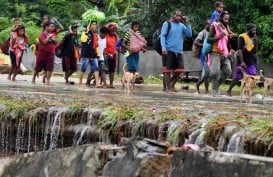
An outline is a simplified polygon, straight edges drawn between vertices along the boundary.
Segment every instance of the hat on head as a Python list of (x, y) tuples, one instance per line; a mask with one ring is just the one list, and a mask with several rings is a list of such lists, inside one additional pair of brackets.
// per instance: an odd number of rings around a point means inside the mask
[(252, 23), (247, 23), (246, 26), (247, 31), (251, 30), (252, 28), (256, 28), (256, 25)]
[(117, 30), (118, 26), (118, 24), (116, 23), (110, 23), (105, 26), (111, 31), (112, 30)]

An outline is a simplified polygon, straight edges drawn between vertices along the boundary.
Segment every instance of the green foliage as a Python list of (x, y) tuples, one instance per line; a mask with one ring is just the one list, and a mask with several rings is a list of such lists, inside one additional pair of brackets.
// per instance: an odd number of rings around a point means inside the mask
[(1, 31), (0, 34), (0, 43), (3, 43), (8, 39), (11, 32), (11, 27), (10, 27), (8, 28), (7, 28)]
[(236, 0), (233, 0), (226, 2), (226, 8), (230, 13), (231, 22), (230, 26), (231, 26), (233, 31), (238, 34), (245, 32), (245, 23), (253, 23), (257, 24), (258, 35), (259, 41), (259, 50), (258, 54), (260, 59), (265, 62), (269, 63), (269, 62), (273, 63), (273, 56), (272, 52), (273, 45), (272, 30), (273, 24), (272, 26), (273, 18), (272, 20), (273, 15), (272, 13), (273, 5), (273, 1), (263, 0), (251, 0), (253, 1), (243, 0), (240, 1)]
[[(189, 17), (193, 32), (193, 37), (185, 40), (184, 45), (185, 50), (191, 50), (192, 41), (198, 33), (203, 29), (205, 21), (210, 18), (211, 13), (214, 11), (214, 1), (210, 0), (155, 0), (151, 1), (129, 0), (111, 0), (107, 1), (103, 1), (106, 5), (98, 9), (106, 14), (106, 18), (101, 24), (101, 26), (110, 22), (114, 22), (118, 23), (120, 27), (118, 32), (121, 36), (126, 30), (132, 20), (138, 20), (141, 24), (141, 32), (147, 39), (150, 45), (153, 32), (157, 29), (161, 27), (162, 23), (167, 20), (172, 16), (173, 11), (177, 9), (181, 10), (183, 14)], [(27, 30), (32, 41), (34, 37), (30, 36), (38, 34), (34, 28), (39, 28), (41, 21), (43, 15), (48, 14), (52, 17), (56, 17), (66, 29), (72, 22), (76, 22), (85, 26), (81, 20), (81, 15), (88, 9), (94, 8), (95, 4), (88, 0), (79, 0), (77, 1), (71, 0), (0, 0), (1, 7), (5, 7), (0, 10), (0, 42), (2, 42), (4, 37), (1, 30), (6, 31), (3, 33), (8, 34), (6, 28), (12, 24), (8, 19), (19, 17), (24, 25), (32, 27)], [(230, 14), (230, 25), (233, 31), (237, 34), (243, 33), (245, 30), (245, 24), (251, 22), (256, 23), (258, 27), (259, 47), (258, 57), (266, 62), (273, 62), (272, 49), (273, 44), (272, 33), (272, 17), (273, 1), (267, 0), (232, 0), (226, 1), (224, 0), (225, 8)]]
[(27, 26), (26, 29), (26, 34), (28, 35), (29, 39), (28, 43), (32, 44), (35, 40), (36, 42), (36, 40), (41, 32), (41, 28), (36, 26)]
[(260, 35), (259, 42), (259, 50), (258, 54), (262, 57), (262, 60), (268, 63), (273, 61), (273, 52), (272, 54), (273, 48), (273, 37), (272, 39), (273, 33), (273, 14), (268, 15), (262, 16), (255, 20), (258, 25), (258, 29), (262, 29), (263, 30), (259, 30), (259, 37)]
[(14, 119), (19, 118), (25, 117), (29, 111), (35, 108), (36, 106), (32, 101), (27, 99), (23, 100), (16, 99), (12, 99), (9, 97), (1, 97), (1, 103), (4, 107), (5, 108), (3, 113), (0, 116), (0, 120), (3, 119), (4, 119), (10, 116)]
[(0, 17), (0, 31), (6, 28), (8, 28), (10, 23), (8, 18), (6, 17)]

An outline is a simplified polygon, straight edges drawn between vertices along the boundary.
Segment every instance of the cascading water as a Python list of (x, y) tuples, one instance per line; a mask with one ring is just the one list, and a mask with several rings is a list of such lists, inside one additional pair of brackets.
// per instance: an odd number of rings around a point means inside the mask
[(218, 142), (218, 146), (217, 150), (222, 152), (225, 151), (226, 141), (224, 136), (222, 135), (221, 135)]
[(4, 122), (0, 122), (1, 124), (1, 146), (0, 146), (2, 154), (3, 153), (5, 153), (6, 142), (5, 129), (5, 123)]
[(188, 139), (185, 142), (185, 144), (190, 144), (205, 145), (206, 143), (206, 141), (205, 137), (206, 133), (207, 133), (205, 129), (206, 125), (206, 123), (204, 123), (200, 126), (202, 127), (194, 131), (190, 134)]
[(80, 145), (81, 142), (83, 137), (87, 130), (88, 130), (89, 126), (85, 126), (82, 130), (80, 134), (80, 136), (77, 141), (76, 145)]
[(231, 138), (227, 146), (227, 152), (242, 153), (244, 153), (244, 136), (242, 132), (238, 132), (234, 134)]
[(198, 129), (194, 131), (189, 135), (189, 137), (185, 142), (185, 144), (195, 144), (197, 137), (201, 134), (202, 130), (203, 129)]
[(47, 150), (47, 146), (48, 136), (50, 131), (51, 121), (51, 115), (53, 112), (54, 110), (55, 112), (55, 107), (51, 107), (48, 111), (48, 112), (45, 125), (43, 126), (45, 127), (43, 133), (44, 131), (43, 135), (44, 139), (44, 144), (43, 149), (44, 151)]
[(178, 146), (178, 136), (180, 132), (179, 131), (179, 127), (181, 126), (181, 122), (179, 121), (171, 121), (168, 128), (167, 140), (173, 145)]
[(17, 128), (16, 139), (16, 154), (18, 155), (21, 149), (23, 148), (24, 144), (24, 140), (25, 126), (24, 121), (21, 117), (21, 119), (17, 121), (19, 121)]
[(51, 127), (50, 128), (51, 132), (50, 133), (50, 143), (49, 150), (54, 150), (56, 149), (58, 145), (58, 141), (61, 127), (61, 122), (63, 113), (67, 111), (69, 109), (67, 108), (62, 108), (60, 109), (59, 107), (58, 111), (54, 117), (53, 123)]
[(160, 141), (166, 141), (167, 134), (168, 128), (168, 123), (160, 123), (158, 127), (158, 135), (159, 133), (158, 138), (157, 140)]

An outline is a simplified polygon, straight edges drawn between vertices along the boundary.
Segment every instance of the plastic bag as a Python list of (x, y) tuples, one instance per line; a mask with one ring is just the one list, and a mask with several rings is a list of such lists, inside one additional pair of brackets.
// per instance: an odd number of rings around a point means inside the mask
[(211, 52), (212, 48), (212, 44), (208, 42), (207, 41), (207, 37), (206, 37), (203, 43), (202, 53), (206, 55), (207, 54)]
[(130, 53), (136, 53), (140, 52), (143, 48), (147, 46), (147, 41), (140, 35), (131, 30), (130, 31)]

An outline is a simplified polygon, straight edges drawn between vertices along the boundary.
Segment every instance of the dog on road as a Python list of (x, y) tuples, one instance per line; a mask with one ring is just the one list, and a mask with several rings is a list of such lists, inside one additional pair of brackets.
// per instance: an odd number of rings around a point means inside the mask
[(137, 78), (141, 75), (137, 72), (134, 73), (130, 72), (129, 72), (126, 70), (127, 64), (126, 62), (123, 66), (123, 76), (121, 80), (123, 90), (125, 90), (125, 92), (129, 93), (131, 89), (132, 90), (134, 89), (134, 85), (136, 78)]
[(272, 87), (273, 89), (273, 78), (265, 77), (263, 70), (260, 70), (261, 78), (264, 82), (264, 91), (263, 96), (262, 100), (263, 99), (267, 96), (268, 96), (268, 92)]
[(254, 89), (257, 83), (258, 82), (259, 82), (261, 77), (259, 76), (248, 75), (242, 67), (239, 68), (240, 70), (243, 74), (243, 78), (241, 80), (241, 85), (240, 90), (241, 102), (244, 94), (249, 101), (250, 104), (252, 102), (253, 92), (254, 94)]

